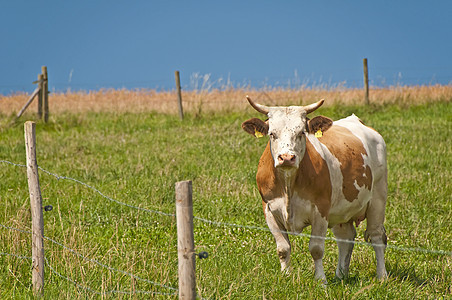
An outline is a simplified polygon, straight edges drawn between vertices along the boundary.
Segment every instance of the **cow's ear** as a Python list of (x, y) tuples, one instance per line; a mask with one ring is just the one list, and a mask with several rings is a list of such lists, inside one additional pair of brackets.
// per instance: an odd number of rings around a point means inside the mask
[(321, 133), (323, 133), (329, 129), (332, 125), (333, 124), (333, 120), (327, 117), (323, 116), (317, 116), (307, 121), (309, 122), (308, 123), (308, 132), (314, 134), (318, 132), (320, 130)]
[(260, 119), (256, 118), (252, 118), (242, 123), (242, 129), (248, 133), (257, 137), (261, 137), (268, 134), (268, 121), (264, 121)]

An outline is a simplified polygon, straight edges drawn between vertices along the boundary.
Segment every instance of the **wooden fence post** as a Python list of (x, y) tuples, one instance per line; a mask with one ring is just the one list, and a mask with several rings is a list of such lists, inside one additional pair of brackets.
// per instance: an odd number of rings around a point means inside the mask
[(365, 98), (365, 104), (368, 105), (369, 105), (369, 85), (368, 68), (368, 63), (367, 58), (364, 58), (363, 61), (364, 79)]
[(181, 88), (180, 79), (180, 75), (179, 71), (175, 71), (176, 88), (177, 88), (178, 99), (179, 115), (181, 120), (183, 120), (184, 116), (183, 112), (182, 99)]
[(40, 91), (38, 95), (38, 110), (37, 115), (38, 113), (38, 118), (41, 119), (42, 117), (43, 111), (42, 113), (43, 103), (43, 75), (39, 73), (37, 83), (40, 90)]
[(178, 247), (178, 264), (179, 286), (179, 299), (196, 299), (195, 259), (194, 246), (193, 219), (192, 185), (192, 181), (182, 181), (176, 183), (176, 213), (177, 225)]
[(43, 77), (42, 90), (43, 106), (44, 114), (44, 120), (47, 124), (48, 120), (49, 114), (48, 93), (48, 77), (47, 68), (46, 66), (42, 66), (42, 73)]
[(36, 136), (35, 131), (36, 123), (29, 121), (27, 121), (24, 126), (25, 139), (26, 149), (27, 173), (29, 190), (31, 207), (32, 229), (32, 279), (33, 291), (35, 295), (43, 295), (44, 291), (44, 252), (43, 237), (44, 235), (43, 222), (42, 201), (40, 188), (37, 162), (36, 155)]

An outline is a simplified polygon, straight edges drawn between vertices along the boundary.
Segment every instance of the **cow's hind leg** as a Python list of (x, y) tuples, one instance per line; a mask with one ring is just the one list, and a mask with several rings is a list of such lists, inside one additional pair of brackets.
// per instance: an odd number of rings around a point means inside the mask
[(279, 258), (281, 266), (281, 271), (288, 273), (290, 272), (290, 258), (291, 248), (289, 239), (288, 234), (285, 228), (275, 218), (269, 209), (267, 208), (265, 212), (267, 224), (273, 235), (275, 239), (277, 247), (277, 251)]
[(351, 257), (354, 246), (354, 240), (356, 236), (356, 231), (354, 226), (352, 222), (341, 224), (335, 225), (332, 229), (334, 234), (337, 239), (338, 251), (338, 263), (336, 271), (336, 276), (341, 279), (348, 275), (350, 262)]
[(384, 227), (385, 211), (387, 192), (387, 185), (385, 180), (380, 180), (374, 187), (374, 195), (370, 202), (366, 213), (367, 221), (367, 228), (365, 234), (365, 239), (368, 243), (370, 241), (374, 249), (376, 256), (376, 260), (377, 266), (376, 270), (378, 279), (383, 279), (387, 277), (384, 254), (387, 243), (387, 238)]

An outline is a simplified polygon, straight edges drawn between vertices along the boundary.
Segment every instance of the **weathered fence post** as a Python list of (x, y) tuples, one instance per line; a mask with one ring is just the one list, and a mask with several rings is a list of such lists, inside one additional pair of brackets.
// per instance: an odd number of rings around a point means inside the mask
[(38, 80), (33, 82), (33, 84), (39, 84), (27, 102), (19, 112), (15, 118), (19, 118), (25, 111), (34, 99), (38, 95), (38, 109), (37, 113), (39, 119), (43, 118), (46, 123), (48, 121), (49, 111), (48, 97), (49, 93), (48, 88), (48, 75), (46, 66), (42, 66), (42, 74), (38, 74)]
[(368, 68), (368, 63), (367, 58), (364, 58), (363, 61), (364, 80), (365, 98), (365, 104), (368, 105), (369, 103), (369, 85)]
[(182, 181), (176, 183), (176, 213), (177, 225), (178, 247), (178, 264), (179, 286), (179, 299), (196, 299), (195, 261), (194, 244), (193, 221), (192, 181)]
[(46, 66), (42, 66), (42, 74), (43, 76), (42, 81), (43, 79), (42, 88), (43, 110), (44, 110), (44, 120), (47, 124), (48, 120), (49, 114), (48, 93), (48, 77), (47, 68)]
[(182, 99), (181, 88), (180, 79), (180, 75), (179, 71), (175, 71), (176, 88), (177, 88), (178, 99), (179, 115), (181, 120), (183, 120), (184, 116), (183, 112)]
[(43, 223), (42, 200), (39, 182), (38, 169), (36, 155), (36, 143), (35, 122), (27, 121), (24, 126), (27, 162), (27, 173), (29, 190), (31, 207), (32, 229), (32, 278), (33, 292), (37, 295), (43, 295), (44, 291), (44, 254), (43, 235), (44, 237)]
[(43, 75), (39, 73), (37, 83), (40, 90), (39, 94), (38, 95), (38, 108), (37, 115), (38, 113), (38, 118), (41, 119), (42, 117), (43, 111), (42, 113), (43, 103), (43, 94), (44, 96), (43, 87)]

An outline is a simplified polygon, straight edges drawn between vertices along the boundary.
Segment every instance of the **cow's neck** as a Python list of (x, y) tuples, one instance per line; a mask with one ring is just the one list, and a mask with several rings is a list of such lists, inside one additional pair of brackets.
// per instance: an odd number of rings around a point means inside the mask
[(297, 174), (297, 170), (295, 169), (293, 170), (278, 170), (277, 174), (278, 178), (282, 185), (284, 194), (284, 205), (286, 210), (287, 216), (286, 223), (286, 227), (289, 231), (291, 230), (290, 226), (292, 218), (291, 199), (293, 195)]
[(290, 197), (292, 197), (293, 192), (293, 188), (295, 184), (296, 179), (297, 171), (296, 169), (292, 170), (278, 170), (277, 175), (278, 178), (281, 184), (284, 188), (284, 193), (288, 195)]

